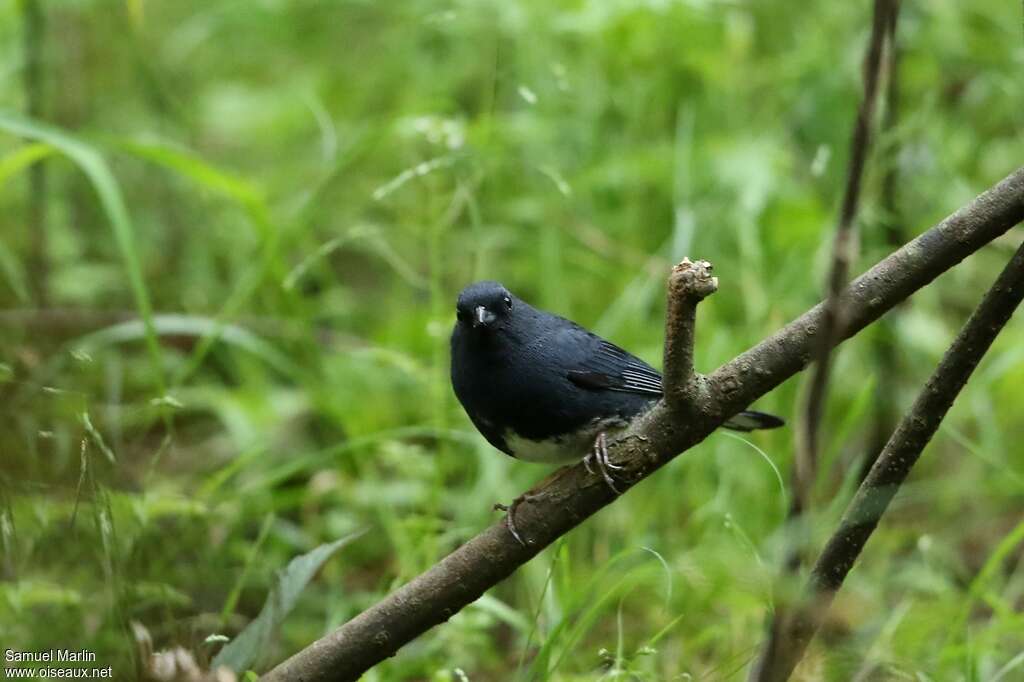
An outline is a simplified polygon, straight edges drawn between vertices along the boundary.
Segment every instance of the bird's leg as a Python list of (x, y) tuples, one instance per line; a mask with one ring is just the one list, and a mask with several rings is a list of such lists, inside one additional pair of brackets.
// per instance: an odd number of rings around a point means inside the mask
[(595, 474), (591, 467), (592, 461), (607, 484), (616, 495), (622, 494), (615, 485), (614, 479), (608, 470), (619, 470), (625, 468), (611, 462), (608, 456), (607, 441), (607, 437), (604, 431), (597, 434), (592, 451), (583, 458), (583, 463), (588, 473)]
[(527, 543), (523, 539), (519, 533), (515, 521), (515, 514), (520, 504), (525, 502), (529, 503), (541, 497), (542, 493), (532, 492), (549, 484), (568, 472), (571, 468), (566, 466), (560, 468), (553, 472), (530, 490), (520, 495), (514, 499), (510, 505), (505, 505), (501, 503), (495, 503), (493, 507), (496, 510), (506, 511), (505, 523), (510, 533), (522, 546), (526, 547)]
[(495, 503), (494, 510), (506, 511), (505, 522), (506, 526), (510, 533), (520, 545), (526, 547), (527, 543), (524, 541), (519, 533), (515, 523), (515, 515), (516, 511), (521, 504), (525, 502), (532, 502), (537, 496), (529, 492), (525, 492), (514, 499), (511, 505), (507, 506), (501, 503)]
[(606, 432), (602, 432), (597, 435), (595, 445), (601, 454), (601, 460), (606, 468), (614, 470), (621, 470), (625, 468), (624, 466), (615, 464), (608, 458), (607, 441)]

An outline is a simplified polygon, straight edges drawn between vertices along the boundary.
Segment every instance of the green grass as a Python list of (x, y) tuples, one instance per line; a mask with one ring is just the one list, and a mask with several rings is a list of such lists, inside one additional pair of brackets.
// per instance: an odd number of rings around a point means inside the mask
[[(700, 312), (696, 365), (710, 371), (813, 305), (821, 291), (858, 93), (870, 3), (525, 2), (47, 2), (46, 122), (25, 120), (19, 4), (0, 12), (0, 256), (0, 639), (14, 649), (83, 646), (128, 679), (133, 676), (132, 620), (148, 628), (158, 648), (183, 645), (209, 661), (220, 647), (209, 635), (234, 636), (258, 615), (280, 572), (296, 557), (368, 527), (315, 573), (264, 649), (264, 663), (278, 661), (353, 616), (500, 517), (491, 511), (548, 473), (495, 452), (472, 428), (448, 388), (447, 345), (456, 293), (474, 278), (498, 278), (521, 296), (589, 326), (660, 365), (664, 277), (682, 255), (711, 259), (722, 283)], [(785, 525), (793, 429), (739, 438), (717, 433), (542, 554), (478, 602), (365, 676), (369, 680), (743, 679), (775, 600), (796, 586), (777, 582), (790, 530)], [(805, 679), (1011, 680), (1024, 673), (1022, 536), (1024, 331), (1016, 320), (1007, 327), (953, 409), (846, 583), (800, 674)], [(877, 136), (866, 177), (859, 271), (887, 253), (880, 185), (889, 164), (900, 172), (898, 218), (906, 237), (918, 233), (1012, 170), (1023, 159), (1024, 45), (1019, 4), (980, 0), (905, 5), (900, 19), (902, 96), (899, 122)], [(904, 409), (1019, 239), (1019, 229), (945, 275), (894, 314), (890, 331), (867, 330), (837, 356), (809, 534), (820, 547), (841, 514), (867, 446), (879, 389)], [(27, 169), (47, 164), (46, 273), (32, 269)], [(757, 405), (795, 419), (802, 382), (790, 380)], [(887, 389), (880, 389), (879, 344), (893, 344), (898, 368)], [(49, 294), (46, 309), (33, 296), (39, 284)]]

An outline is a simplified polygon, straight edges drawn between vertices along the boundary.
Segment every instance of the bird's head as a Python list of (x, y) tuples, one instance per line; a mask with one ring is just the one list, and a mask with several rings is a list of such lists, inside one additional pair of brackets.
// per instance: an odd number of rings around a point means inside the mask
[(510, 317), (516, 302), (512, 294), (500, 283), (492, 281), (481, 281), (469, 285), (460, 293), (456, 308), (457, 324), (469, 329), (484, 330), (499, 326)]

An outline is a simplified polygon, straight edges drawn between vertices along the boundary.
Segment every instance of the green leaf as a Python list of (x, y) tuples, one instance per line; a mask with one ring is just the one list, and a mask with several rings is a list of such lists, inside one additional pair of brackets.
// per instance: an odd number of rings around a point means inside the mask
[(0, 242), (0, 271), (4, 276), (12, 290), (20, 302), (27, 303), (30, 298), (28, 290), (25, 271), (23, 266), (9, 248), (2, 242)]
[(225, 196), (252, 211), (265, 212), (264, 200), (260, 191), (250, 183), (210, 164), (190, 151), (175, 148), (166, 144), (117, 139), (112, 142), (116, 147), (139, 158), (152, 162), (189, 178), (208, 191)]
[(50, 145), (42, 143), (33, 143), (19, 147), (0, 159), (0, 187), (4, 184), (13, 176), (30, 167), (37, 162), (53, 154), (56, 150)]
[(220, 340), (224, 321), (235, 314), (273, 268), (283, 271), (283, 263), (274, 262), (279, 258), (278, 247), (279, 231), (272, 222), (264, 194), (257, 186), (229, 172), (220, 169), (205, 161), (193, 152), (157, 142), (148, 142), (111, 138), (110, 144), (124, 152), (158, 165), (191, 180), (210, 192), (220, 195), (238, 204), (244, 211), (258, 235), (263, 239), (262, 254), (242, 277), (216, 317), (216, 324), (205, 332), (193, 350), (189, 361), (180, 367), (172, 378), (174, 386), (183, 383), (200, 364), (214, 344)]
[(74, 162), (88, 178), (97, 194), (104, 212), (110, 224), (125, 266), (135, 302), (146, 327), (146, 338), (161, 394), (166, 393), (164, 385), (162, 356), (153, 324), (152, 308), (143, 273), (140, 255), (136, 246), (134, 230), (118, 184), (102, 155), (90, 146), (62, 130), (18, 115), (8, 111), (0, 111), (0, 129), (17, 136), (42, 142), (55, 148)]
[(16, 612), (40, 607), (71, 606), (79, 606), (83, 601), (83, 595), (78, 591), (60, 583), (44, 580), (38, 580), (24, 579), (19, 582), (0, 585), (0, 601), (10, 605)]
[[(40, 143), (32, 143), (18, 147), (0, 159), (0, 188), (14, 176), (30, 167), (39, 161), (55, 153), (55, 149), (51, 145)], [(0, 242), (0, 268), (18, 299), (22, 302), (28, 302), (30, 297), (28, 291), (24, 269), (22, 265), (6, 245)]]
[(257, 556), (271, 529), (275, 518), (273, 513), (268, 513), (265, 517), (256, 540), (250, 550), (247, 560), (232, 589), (229, 594), (221, 613), (221, 622), (225, 623), (234, 611), (251, 568)]
[(324, 544), (307, 553), (292, 560), (284, 570), (278, 573), (277, 582), (273, 587), (259, 615), (231, 642), (222, 649), (215, 658), (212, 665), (214, 669), (223, 666), (240, 673), (251, 667), (261, 652), (266, 650), (273, 633), (294, 606), (300, 594), (322, 565), (340, 548), (361, 536), (366, 531), (359, 531), (331, 543)]
[[(301, 369), (271, 343), (239, 325), (222, 323), (209, 317), (179, 314), (162, 314), (153, 316), (152, 325), (158, 336), (206, 337), (216, 334), (221, 341), (230, 346), (236, 347), (251, 353), (279, 372), (291, 376), (299, 376)], [(77, 339), (75, 349), (87, 352), (98, 348), (136, 340), (148, 333), (141, 320), (129, 320), (106, 327)], [(166, 401), (167, 396), (156, 399)]]

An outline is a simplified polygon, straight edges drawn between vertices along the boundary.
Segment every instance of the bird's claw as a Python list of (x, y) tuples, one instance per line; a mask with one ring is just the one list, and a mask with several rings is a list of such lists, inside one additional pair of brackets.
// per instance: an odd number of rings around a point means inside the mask
[(506, 511), (505, 522), (506, 527), (517, 542), (524, 547), (528, 546), (519, 533), (515, 523), (515, 513), (521, 503), (526, 502), (531, 502), (534, 497), (525, 492), (513, 500), (512, 504), (508, 506), (501, 503), (495, 503), (493, 508), (497, 510)]
[[(610, 489), (617, 495), (623, 494), (615, 484), (615, 480), (610, 472), (626, 468), (610, 461), (607, 446), (607, 435), (601, 431), (596, 437), (592, 451), (585, 456), (582, 461), (587, 472), (594, 476), (596, 469)], [(501, 503), (495, 503), (493, 509), (506, 512), (505, 524), (509, 532), (518, 543), (524, 547), (529, 546), (519, 532), (515, 520), (516, 511), (523, 502), (533, 502), (535, 495), (528, 493), (523, 493), (507, 506)], [(555, 473), (554, 479), (570, 469), (566, 467)]]
[(584, 457), (583, 462), (585, 469), (592, 475), (595, 473), (591, 467), (592, 461), (608, 486), (616, 495), (620, 495), (621, 491), (616, 487), (614, 479), (608, 470), (620, 470), (625, 467), (617, 465), (610, 461), (608, 454), (606, 433), (600, 432), (596, 438), (592, 452)]

